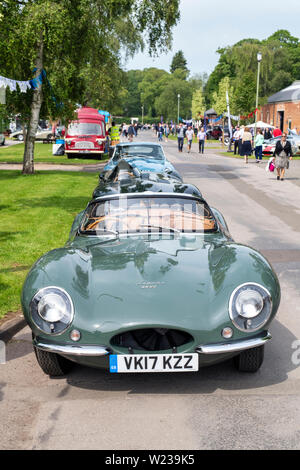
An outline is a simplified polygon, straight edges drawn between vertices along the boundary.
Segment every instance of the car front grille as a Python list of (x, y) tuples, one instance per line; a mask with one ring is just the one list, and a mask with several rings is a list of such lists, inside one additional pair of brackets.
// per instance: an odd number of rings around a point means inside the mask
[(194, 338), (188, 333), (180, 330), (161, 328), (149, 328), (145, 329), (133, 330), (114, 336), (111, 341), (112, 346), (118, 346), (134, 350), (155, 351), (161, 351), (170, 350), (191, 342)]

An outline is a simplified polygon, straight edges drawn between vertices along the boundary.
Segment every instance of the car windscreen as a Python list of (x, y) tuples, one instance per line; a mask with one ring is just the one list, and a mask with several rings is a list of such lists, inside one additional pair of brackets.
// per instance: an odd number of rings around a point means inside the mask
[(73, 123), (68, 127), (68, 132), (66, 133), (70, 136), (91, 135), (95, 135), (99, 136), (103, 135), (103, 131), (101, 125), (97, 123)]
[(120, 158), (128, 156), (134, 157), (135, 156), (139, 157), (152, 158), (159, 160), (164, 160), (164, 155), (163, 151), (161, 147), (156, 145), (122, 145), (117, 147), (114, 156)]
[(216, 222), (207, 204), (203, 201), (191, 198), (173, 197), (149, 196), (144, 198), (139, 197), (119, 199), (108, 199), (90, 204), (87, 209), (80, 228), (80, 232), (89, 235), (102, 235), (106, 233), (132, 233), (171, 232), (191, 233), (198, 232), (203, 233), (212, 232), (217, 230)]

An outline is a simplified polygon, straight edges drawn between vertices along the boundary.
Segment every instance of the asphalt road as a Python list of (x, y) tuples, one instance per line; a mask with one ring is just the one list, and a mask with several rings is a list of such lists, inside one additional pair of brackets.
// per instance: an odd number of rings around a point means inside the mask
[[(198, 185), (209, 204), (220, 209), (226, 219), (234, 239), (262, 251), (271, 262), (279, 277), (282, 290), (282, 301), (277, 317), (271, 326), (272, 341), (266, 345), (265, 362), (257, 374), (239, 374), (230, 362), (203, 369), (199, 373), (179, 374), (119, 375), (76, 366), (70, 375), (60, 379), (52, 379), (45, 376), (37, 365), (31, 346), (29, 329), (25, 328), (7, 346), (7, 363), (0, 365), (0, 413), (1, 449), (195, 449), (300, 449), (300, 340), (300, 288), (300, 212), (299, 163), (293, 162), (284, 182), (276, 181), (274, 175), (264, 172), (264, 166), (216, 155), (209, 149), (204, 156), (199, 155), (195, 143), (191, 154), (177, 152), (176, 142), (163, 143), (167, 155), (187, 181)], [(149, 131), (137, 139), (141, 140), (154, 140), (153, 133)]]

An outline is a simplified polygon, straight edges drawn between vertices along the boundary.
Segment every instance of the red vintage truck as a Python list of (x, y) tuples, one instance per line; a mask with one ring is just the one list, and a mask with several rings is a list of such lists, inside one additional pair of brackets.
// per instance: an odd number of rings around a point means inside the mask
[(99, 114), (99, 113), (96, 109), (88, 107), (83, 107), (76, 111), (79, 119), (70, 122), (65, 135), (65, 153), (68, 158), (81, 157), (87, 157), (93, 155), (98, 155), (101, 159), (101, 155), (105, 152), (106, 132), (104, 116)]

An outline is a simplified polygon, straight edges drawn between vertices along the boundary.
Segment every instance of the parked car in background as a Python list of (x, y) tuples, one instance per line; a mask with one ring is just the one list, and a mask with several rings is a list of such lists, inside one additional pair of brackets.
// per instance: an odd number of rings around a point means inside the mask
[(300, 135), (297, 134), (297, 133), (290, 129), (288, 129), (288, 137), (291, 137), (294, 141), (298, 147), (298, 152), (300, 152)]
[[(264, 141), (263, 146), (263, 154), (266, 155), (273, 155), (276, 145), (277, 141), (281, 139), (281, 136), (279, 136), (274, 138), (270, 139)], [(294, 136), (288, 135), (286, 140), (289, 140), (291, 144), (292, 152), (295, 156), (299, 151), (299, 146), (296, 142), (294, 138)]]
[[(127, 174), (125, 161), (120, 161), (121, 168), (113, 182), (109, 181), (102, 191), (74, 220), (67, 244), (42, 256), (29, 271), (22, 290), (22, 306), (25, 318), (32, 331), (35, 354), (41, 369), (50, 376), (61, 376), (68, 372), (73, 362), (92, 367), (108, 369), (111, 373), (196, 372), (202, 367), (218, 363), (233, 358), (237, 369), (244, 372), (256, 372), (262, 364), (264, 356), (264, 346), (271, 338), (269, 327), (276, 314), (280, 301), (280, 286), (275, 273), (266, 259), (253, 248), (233, 242), (222, 214), (209, 206), (195, 186), (152, 174), (149, 186), (140, 184), (148, 178), (135, 177), (133, 168), (128, 165)], [(120, 177), (119, 191), (116, 185)]]
[(3, 133), (0, 133), (0, 145), (3, 146), (4, 146), (5, 142), (5, 137)]
[[(37, 140), (51, 140), (53, 136), (52, 133), (52, 129), (51, 127), (46, 129), (44, 129), (39, 126), (38, 127), (35, 138)], [(10, 138), (14, 139), (15, 140), (19, 140), (20, 142), (24, 141), (23, 129), (20, 128), (10, 134)]]

